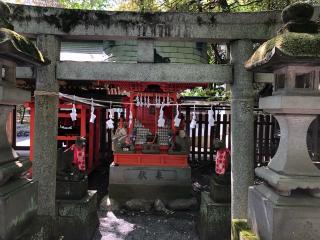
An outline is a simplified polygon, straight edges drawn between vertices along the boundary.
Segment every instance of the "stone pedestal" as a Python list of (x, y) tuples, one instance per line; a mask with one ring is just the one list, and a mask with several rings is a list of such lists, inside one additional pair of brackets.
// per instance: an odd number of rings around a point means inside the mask
[(231, 235), (231, 208), (230, 203), (217, 203), (212, 200), (208, 192), (201, 192), (201, 201), (199, 219), (197, 223), (197, 229), (199, 233), (200, 240), (226, 240), (230, 239)]
[(262, 167), (255, 170), (257, 175), (268, 182), (272, 186), (280, 191), (282, 195), (290, 195), (290, 192), (298, 188), (307, 189), (320, 189), (320, 171), (312, 162), (308, 153), (307, 144), (307, 135), (308, 129), (312, 121), (316, 118), (315, 114), (319, 112), (319, 107), (318, 103), (320, 99), (318, 96), (273, 96), (260, 99), (259, 106), (269, 112), (274, 114), (279, 124), (281, 132), (281, 136), (278, 150), (267, 167)]
[(71, 240), (91, 240), (99, 224), (99, 221), (97, 213), (97, 195), (96, 191), (88, 191), (88, 194), (80, 200), (56, 200), (56, 208), (57, 212), (56, 217), (56, 223), (57, 231), (59, 235), (64, 236), (64, 239)]
[(320, 199), (314, 198), (303, 193), (297, 192), (293, 193), (290, 197), (285, 197), (281, 196), (272, 189), (264, 185), (249, 187), (249, 209), (248, 211), (249, 223), (256, 234), (263, 240), (303, 240), (301, 239), (315, 240), (320, 239)]
[(231, 185), (223, 184), (219, 184), (216, 180), (212, 178), (210, 182), (210, 196), (213, 201), (219, 203), (230, 203), (231, 201)]
[(60, 200), (77, 200), (83, 198), (87, 193), (88, 186), (88, 182), (87, 177), (83, 179), (78, 181), (69, 181), (57, 180), (56, 187), (56, 198)]
[(120, 166), (110, 165), (109, 190), (109, 194), (110, 198), (115, 199), (120, 202), (124, 202), (131, 199), (137, 198), (151, 200), (161, 199), (163, 201), (182, 198), (189, 198), (191, 193), (191, 172), (190, 168), (164, 167), (152, 167)]
[(24, 179), (16, 179), (0, 187), (0, 240), (12, 240), (19, 239), (24, 230), (27, 228), (30, 222), (36, 214), (37, 210), (37, 183)]

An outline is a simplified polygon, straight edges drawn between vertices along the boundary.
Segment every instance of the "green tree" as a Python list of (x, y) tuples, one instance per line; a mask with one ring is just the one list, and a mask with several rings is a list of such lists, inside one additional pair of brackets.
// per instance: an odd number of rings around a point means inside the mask
[(98, 10), (106, 10), (108, 6), (106, 0), (58, 0), (59, 4), (62, 6), (66, 8), (79, 9)]
[[(131, 11), (167, 11), (190, 12), (247, 12), (282, 9), (290, 4), (302, 0), (50, 0), (48, 1), (44, 1), (47, 7), (49, 3), (56, 7), (57, 5), (50, 2), (57, 2), (61, 6), (67, 8), (98, 10), (108, 10)], [(44, 5), (43, 0), (33, 0), (35, 5)], [(314, 4), (319, 4), (320, 0), (310, 0), (308, 1)], [(15, 0), (21, 2), (22, 0)]]
[(112, 9), (112, 10), (123, 11), (138, 11), (142, 12), (153, 11), (151, 12), (157, 11), (161, 11), (161, 8), (157, 1), (153, 0), (121, 0), (117, 2)]

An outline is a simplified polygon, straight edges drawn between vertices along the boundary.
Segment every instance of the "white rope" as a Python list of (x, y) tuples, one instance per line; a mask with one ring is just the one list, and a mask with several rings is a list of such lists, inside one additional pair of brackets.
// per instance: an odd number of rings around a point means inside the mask
[[(171, 103), (165, 102), (165, 98), (163, 104), (166, 106), (193, 106), (197, 105), (206, 106), (218, 106), (222, 103), (220, 102), (212, 101), (197, 103), (198, 102), (183, 103), (169, 102)], [(93, 99), (93, 101), (96, 105), (94, 106), (98, 106), (107, 108), (107, 106), (103, 105), (99, 103), (111, 104), (130, 105), (134, 105), (138, 106), (138, 102), (125, 102), (115, 101), (101, 100)], [(91, 105), (91, 99), (76, 96), (76, 100), (85, 103), (89, 105)], [(73, 96), (67, 94), (59, 93), (59, 96), (70, 100), (73, 100)], [(149, 103), (149, 106), (154, 106), (158, 107), (159, 103), (155, 102), (157, 103)], [(143, 105), (143, 101), (141, 101), (143, 97), (141, 94), (139, 105)]]

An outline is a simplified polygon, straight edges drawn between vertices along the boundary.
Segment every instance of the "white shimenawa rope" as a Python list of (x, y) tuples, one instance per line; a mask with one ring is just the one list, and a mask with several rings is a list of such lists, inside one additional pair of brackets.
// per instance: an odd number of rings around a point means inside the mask
[[(137, 102), (127, 102), (100, 100), (94, 99), (93, 101), (96, 106), (108, 108), (106, 105), (101, 105), (100, 103), (110, 104), (129, 105), (138, 105)], [(166, 105), (167, 106), (195, 106), (195, 103), (177, 103), (169, 102), (171, 103), (166, 102), (166, 98), (163, 98), (162, 101), (163, 99), (162, 103)], [(89, 105), (91, 105), (91, 99), (80, 97), (76, 96), (76, 100), (79, 101), (80, 101)], [(201, 106), (212, 106), (213, 104), (216, 106), (217, 106), (223, 103), (220, 102), (203, 102), (202, 101)], [(74, 99), (71, 96), (67, 94), (59, 93), (59, 96), (70, 100)], [(159, 102), (151, 103), (149, 103), (149, 106), (159, 106), (160, 108), (161, 104), (161, 97), (158, 98)], [(144, 103), (140, 101), (140, 107)], [(143, 97), (141, 95), (141, 97), (140, 99)]]

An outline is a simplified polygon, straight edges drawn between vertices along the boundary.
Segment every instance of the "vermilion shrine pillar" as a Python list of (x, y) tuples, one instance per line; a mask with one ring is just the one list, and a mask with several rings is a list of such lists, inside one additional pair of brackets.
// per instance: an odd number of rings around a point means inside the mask
[(231, 176), (232, 199), (231, 208), (232, 219), (247, 218), (248, 193), (248, 187), (253, 184), (254, 176), (254, 121), (253, 108), (254, 104), (253, 85), (253, 73), (245, 70), (244, 65), (245, 61), (250, 57), (253, 51), (252, 41), (248, 40), (238, 40), (231, 43), (231, 62), (234, 67), (234, 76), (233, 83), (231, 87), (232, 92), (231, 105)]
[(38, 214), (43, 216), (49, 231), (53, 229), (54, 225), (55, 212), (56, 176), (57, 148), (57, 139), (56, 141), (58, 122), (58, 106), (59, 98), (58, 94), (59, 90), (58, 82), (56, 78), (56, 62), (58, 61), (60, 52), (60, 43), (58, 38), (53, 35), (39, 35), (37, 38), (37, 46), (51, 62), (51, 64), (45, 67), (37, 68), (36, 86), (35, 97), (35, 127), (33, 176), (33, 177), (38, 183), (39, 188), (38, 193), (38, 205), (39, 203)]

